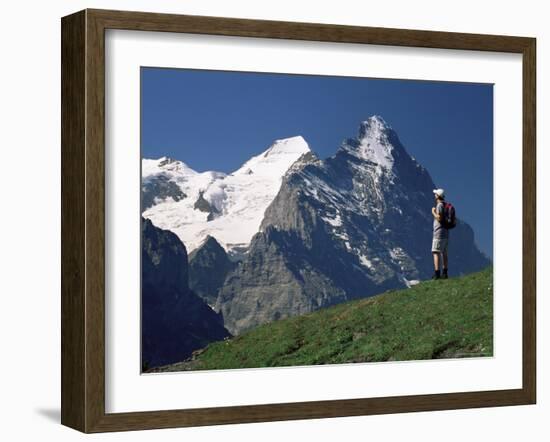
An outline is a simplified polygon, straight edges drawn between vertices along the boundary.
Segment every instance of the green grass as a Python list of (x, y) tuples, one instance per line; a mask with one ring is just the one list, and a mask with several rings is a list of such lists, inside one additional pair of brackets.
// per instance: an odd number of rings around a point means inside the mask
[(228, 340), (211, 344), (193, 360), (162, 368), (158, 371), (224, 369), (348, 363), (354, 362), (397, 361), (444, 358), (492, 356), (493, 346), (493, 300), (492, 267), (481, 272), (447, 280), (430, 281), (424, 282), (410, 289), (388, 292), (366, 299), (341, 304), (305, 315), (265, 324), (246, 333)]

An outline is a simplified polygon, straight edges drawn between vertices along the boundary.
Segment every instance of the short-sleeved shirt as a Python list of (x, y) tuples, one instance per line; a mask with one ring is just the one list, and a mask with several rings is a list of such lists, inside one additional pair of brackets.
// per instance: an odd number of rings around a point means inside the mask
[[(438, 220), (434, 218), (433, 225), (433, 239), (443, 239), (449, 237), (449, 233), (448, 229), (442, 226)], [(442, 219), (444, 215), (444, 204), (438, 201), (436, 208), (436, 213), (440, 215)]]

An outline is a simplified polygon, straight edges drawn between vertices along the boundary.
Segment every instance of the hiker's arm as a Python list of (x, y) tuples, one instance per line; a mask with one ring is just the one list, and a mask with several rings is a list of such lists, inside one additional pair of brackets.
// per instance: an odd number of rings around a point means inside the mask
[(441, 221), (441, 215), (438, 213), (437, 212), (435, 207), (432, 207), (432, 214), (435, 219), (439, 222)]

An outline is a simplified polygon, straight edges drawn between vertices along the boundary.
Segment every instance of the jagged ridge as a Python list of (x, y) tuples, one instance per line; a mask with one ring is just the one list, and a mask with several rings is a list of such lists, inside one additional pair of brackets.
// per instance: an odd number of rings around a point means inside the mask
[[(304, 313), (352, 299), (370, 296), (383, 290), (407, 286), (429, 276), (432, 270), (432, 258), (430, 254), (433, 195), (434, 184), (427, 171), (408, 155), (394, 130), (379, 117), (373, 117), (360, 124), (358, 136), (344, 141), (333, 157), (323, 160), (310, 153), (301, 157), (288, 171), (279, 192), (267, 209), (259, 232), (253, 239), (245, 259), (227, 278), (215, 306), (223, 313), (226, 326), (235, 335), (263, 323)], [(453, 274), (462, 274), (478, 270), (489, 264), (488, 259), (474, 245), (472, 228), (461, 222), (452, 233), (450, 256)]]

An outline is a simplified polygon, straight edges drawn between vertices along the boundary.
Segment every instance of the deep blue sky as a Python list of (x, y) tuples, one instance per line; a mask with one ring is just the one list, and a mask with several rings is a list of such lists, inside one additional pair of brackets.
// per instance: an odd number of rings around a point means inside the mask
[(360, 121), (374, 114), (381, 115), (396, 131), (407, 151), (428, 169), (436, 185), (446, 190), (448, 199), (457, 207), (457, 215), (473, 226), (478, 246), (492, 258), (493, 238), (493, 86), (486, 84), (477, 84), (319, 76), (171, 69), (141, 68), (141, 142), (142, 156), (149, 159), (167, 156), (181, 160), (197, 171), (214, 170), (229, 172), (236, 169), (251, 156), (264, 150), (276, 139), (302, 135), (320, 157), (325, 158), (334, 154), (343, 139), (356, 136)]

